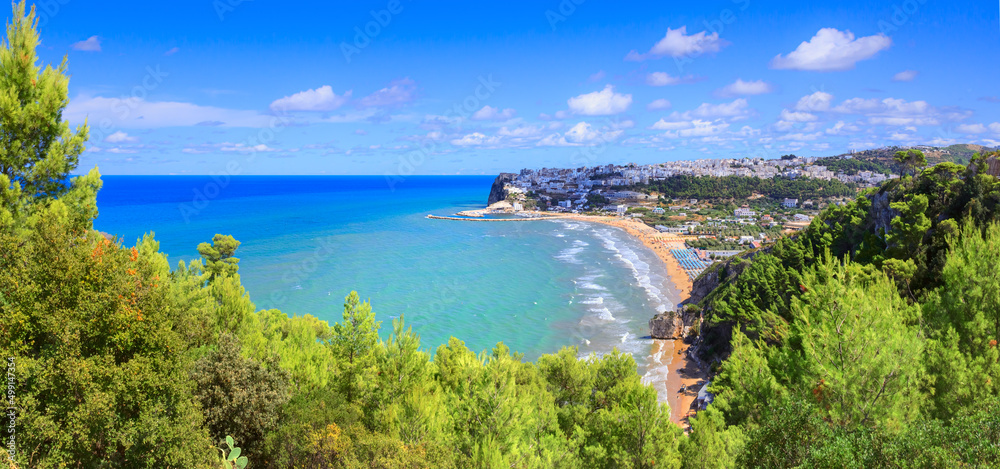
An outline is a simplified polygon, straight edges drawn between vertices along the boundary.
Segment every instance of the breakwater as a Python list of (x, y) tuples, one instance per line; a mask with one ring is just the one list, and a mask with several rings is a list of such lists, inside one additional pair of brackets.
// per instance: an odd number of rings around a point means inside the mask
[(547, 220), (552, 219), (568, 218), (570, 217), (556, 216), (532, 217), (504, 218), (481, 218), (463, 217), (449, 216), (427, 215), (426, 218), (433, 219), (455, 220), (468, 221), (481, 221), (492, 222), (515, 221)]

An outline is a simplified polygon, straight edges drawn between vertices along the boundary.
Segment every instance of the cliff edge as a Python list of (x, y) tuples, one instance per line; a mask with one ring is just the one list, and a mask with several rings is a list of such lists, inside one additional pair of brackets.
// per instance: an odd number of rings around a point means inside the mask
[(487, 203), (487, 205), (491, 205), (499, 201), (506, 200), (508, 193), (505, 186), (510, 183), (512, 183), (514, 179), (517, 175), (513, 173), (500, 173), (494, 181), (492, 185)]

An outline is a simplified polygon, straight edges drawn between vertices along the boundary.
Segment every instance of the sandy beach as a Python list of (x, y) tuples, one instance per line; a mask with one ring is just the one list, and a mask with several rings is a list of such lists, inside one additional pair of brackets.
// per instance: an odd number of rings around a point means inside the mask
[[(651, 376), (665, 377), (666, 399), (671, 410), (671, 421), (689, 431), (688, 417), (694, 414), (694, 402), (701, 387), (709, 376), (707, 370), (701, 368), (699, 363), (688, 358), (687, 353), (688, 345), (682, 340), (670, 340), (654, 339), (650, 353), (653, 358), (650, 367), (660, 366), (666, 369), (655, 369), (650, 372)], [(670, 253), (670, 249), (684, 248), (685, 237), (674, 234), (660, 232), (637, 219), (612, 216), (601, 216), (570, 214), (554, 214), (543, 212), (530, 212), (538, 219), (553, 218), (568, 219), (605, 224), (622, 229), (632, 236), (639, 240), (662, 260), (667, 270), (670, 280), (679, 291), (679, 301), (689, 298), (694, 282)]]
[[(697, 362), (688, 358), (687, 353), (688, 345), (682, 340), (668, 340), (654, 339), (650, 354), (658, 359), (659, 365), (667, 368), (666, 373), (652, 373), (656, 376), (666, 376), (667, 401), (671, 410), (671, 421), (687, 430), (689, 429), (688, 417), (694, 414), (694, 402), (701, 387), (708, 377), (708, 372), (700, 367)], [(601, 223), (621, 228), (650, 248), (665, 264), (671, 280), (680, 292), (680, 297), (682, 301), (689, 297), (693, 283), (688, 275), (670, 253), (670, 249), (683, 248), (685, 238), (673, 234), (661, 233), (638, 220), (626, 218), (578, 215), (566, 217), (585, 221)]]

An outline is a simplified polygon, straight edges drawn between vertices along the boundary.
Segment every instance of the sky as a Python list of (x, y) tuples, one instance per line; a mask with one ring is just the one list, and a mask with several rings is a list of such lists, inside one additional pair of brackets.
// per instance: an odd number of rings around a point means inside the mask
[(631, 163), (647, 164), (686, 159), (833, 155), (888, 145), (975, 143), (1000, 146), (1000, 7), (997, 2), (922, 0), (803, 2), (748, 0), (639, 2), (595, 0), (556, 0), (472, 2), (392, 0), (293, 4), (261, 0), (208, 0), (170, 3), (69, 0), (44, 0), (38, 4), (42, 63), (57, 63), (68, 57), (70, 102), (63, 115), (73, 126), (88, 122), (91, 137), (77, 172), (98, 166), (103, 174), (365, 174), (405, 177), (412, 174), (492, 174), (524, 168), (573, 167)]

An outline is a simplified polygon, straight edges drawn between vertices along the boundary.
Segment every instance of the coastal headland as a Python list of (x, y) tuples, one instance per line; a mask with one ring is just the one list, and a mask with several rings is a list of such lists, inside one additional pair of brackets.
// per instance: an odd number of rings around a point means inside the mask
[[(684, 241), (690, 237), (671, 233), (662, 233), (636, 219), (613, 216), (574, 214), (555, 214), (537, 211), (524, 211), (518, 217), (498, 218), (426, 215), (431, 219), (470, 221), (527, 221), (561, 219), (570, 219), (585, 222), (602, 224), (618, 228), (629, 234), (655, 253), (665, 266), (668, 277), (680, 294), (680, 301), (686, 300), (691, 294), (693, 281), (677, 260), (671, 255), (670, 249), (684, 249)], [(662, 368), (658, 370), (648, 370), (650, 376), (665, 377), (666, 398), (671, 410), (671, 421), (685, 428), (689, 429), (688, 418), (695, 413), (693, 406), (699, 390), (708, 376), (708, 369), (687, 354), (688, 346), (682, 339), (654, 339), (650, 353), (653, 358), (648, 366)]]

